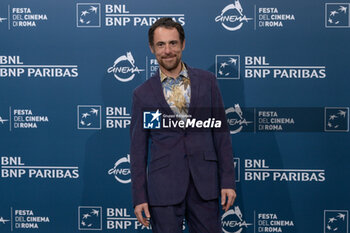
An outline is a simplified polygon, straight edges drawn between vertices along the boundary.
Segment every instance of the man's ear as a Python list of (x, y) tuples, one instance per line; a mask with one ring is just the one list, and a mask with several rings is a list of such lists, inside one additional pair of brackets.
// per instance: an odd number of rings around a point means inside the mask
[(150, 44), (149, 43), (149, 47), (152, 53), (154, 54), (154, 46)]
[(182, 44), (182, 52), (185, 48), (185, 41), (186, 43), (185, 39)]

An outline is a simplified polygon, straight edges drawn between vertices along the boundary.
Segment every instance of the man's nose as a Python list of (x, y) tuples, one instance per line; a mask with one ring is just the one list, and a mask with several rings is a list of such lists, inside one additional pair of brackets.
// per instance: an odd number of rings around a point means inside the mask
[(166, 44), (164, 50), (164, 52), (168, 54), (169, 53), (171, 52), (170, 45), (168, 44)]

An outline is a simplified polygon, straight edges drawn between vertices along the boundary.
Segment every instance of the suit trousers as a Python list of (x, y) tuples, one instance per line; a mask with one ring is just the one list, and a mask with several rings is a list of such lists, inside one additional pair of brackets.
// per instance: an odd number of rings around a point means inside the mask
[(217, 199), (206, 201), (201, 198), (196, 188), (191, 176), (185, 199), (180, 203), (176, 205), (166, 206), (150, 206), (151, 222), (153, 233), (182, 233), (184, 219), (186, 219), (187, 225), (190, 233), (222, 233), (221, 224), (219, 205), (219, 200)]

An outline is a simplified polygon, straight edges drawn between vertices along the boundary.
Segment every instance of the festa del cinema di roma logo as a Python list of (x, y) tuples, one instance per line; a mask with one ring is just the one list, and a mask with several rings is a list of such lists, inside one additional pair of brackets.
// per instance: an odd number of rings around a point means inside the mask
[(243, 9), (239, 1), (240, 0), (234, 0), (234, 3), (232, 3), (228, 5), (222, 10), (220, 15), (216, 16), (215, 21), (216, 22), (221, 22), (221, 25), (227, 30), (231, 31), (235, 31), (241, 29), (244, 23), (248, 22), (249, 20), (253, 20), (253, 18), (247, 18), (247, 16), (243, 13)]
[(109, 68), (108, 68), (107, 72), (109, 73), (113, 73), (114, 77), (119, 81), (123, 82), (127, 82), (133, 80), (136, 74), (140, 74), (140, 72), (145, 71), (144, 69), (140, 69), (135, 65), (135, 61), (133, 56), (131, 52), (127, 52), (126, 55), (122, 55), (115, 60), (113, 66)]

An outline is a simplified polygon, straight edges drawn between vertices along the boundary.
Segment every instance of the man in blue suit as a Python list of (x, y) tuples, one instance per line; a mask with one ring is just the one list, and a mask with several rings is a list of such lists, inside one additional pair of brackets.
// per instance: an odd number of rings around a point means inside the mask
[[(133, 203), (136, 215), (140, 223), (148, 227), (150, 219), (154, 233), (181, 233), (184, 217), (191, 233), (217, 233), (222, 232), (219, 206), (220, 193), (222, 208), (226, 211), (232, 206), (236, 195), (231, 140), (227, 125), (222, 99), (215, 76), (209, 72), (193, 68), (183, 63), (181, 59), (185, 44), (184, 30), (180, 24), (175, 22), (170, 18), (161, 18), (153, 24), (149, 30), (149, 45), (159, 64), (159, 72), (136, 89), (133, 94), (132, 120), (130, 129), (131, 137), (131, 170)], [(184, 121), (191, 116), (201, 118), (203, 112), (212, 119), (221, 119), (221, 129), (192, 130), (184, 127), (175, 127), (167, 129), (144, 129), (144, 113), (146, 109), (162, 110), (162, 114), (171, 115), (176, 115), (178, 121)], [(153, 114), (154, 121), (160, 115), (158, 111)], [(150, 158), (147, 154), (150, 148)]]

